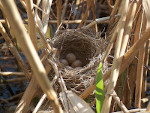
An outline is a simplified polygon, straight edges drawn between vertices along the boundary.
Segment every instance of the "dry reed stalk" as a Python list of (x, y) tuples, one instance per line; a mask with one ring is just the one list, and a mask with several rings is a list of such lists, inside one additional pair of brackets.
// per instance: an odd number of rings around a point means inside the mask
[[(36, 23), (42, 32), (43, 28), (43, 25), (41, 20), (38, 14), (37, 9), (36, 7), (35, 12), (35, 19)], [(27, 10), (26, 5), (26, 3), (22, 0), (20, 0), (20, 1), (25, 9)], [(37, 6), (39, 6), (39, 5), (41, 1), (42, 0), (38, 0), (37, 2)], [(27, 22), (28, 22), (28, 20), (24, 20)], [(35, 27), (36, 27), (36, 26), (35, 25)], [(43, 32), (43, 34), (44, 34), (44, 33)]]
[[(146, 41), (149, 39), (150, 35), (150, 28), (148, 29), (147, 29), (143, 36), (130, 48), (128, 52), (125, 53), (123, 57), (123, 61), (119, 72), (120, 72), (120, 74), (129, 66), (135, 57), (135, 56), (137, 53), (139, 49), (145, 42)], [(109, 78), (111, 73), (111, 69), (109, 69), (103, 76), (103, 81), (105, 81)], [(93, 91), (91, 90), (87, 90), (84, 92), (88, 91), (86, 92), (89, 93)], [(81, 94), (84, 95), (86, 95), (86, 93)], [(130, 79), (134, 81), (136, 80), (132, 79)], [(96, 85), (95, 83), (94, 85)], [(93, 89), (94, 91), (94, 88)], [(86, 96), (85, 97), (86, 99)]]
[(127, 70), (127, 74), (125, 83), (123, 89), (123, 99), (122, 100), (124, 104), (125, 104), (128, 109), (130, 109), (132, 104), (132, 100), (134, 93), (135, 83), (136, 73), (137, 69), (134, 67), (137, 65), (134, 65), (138, 63), (133, 64), (133, 61), (132, 64), (131, 63)]
[(27, 67), (24, 62), (17, 50), (15, 46), (14, 47), (13, 43), (10, 38), (6, 32), (6, 31), (1, 23), (0, 24), (0, 31), (6, 42), (9, 47), (10, 50), (13, 55), (16, 59), (18, 63), (24, 72), (27, 79), (28, 80), (30, 80), (31, 76), (31, 74), (30, 74), (28, 69), (27, 68)]
[[(93, 21), (97, 20), (96, 19), (96, 2), (97, 1), (93, 0), (92, 5), (92, 7), (91, 5), (92, 9)], [(95, 26), (95, 31), (98, 32), (98, 28), (96, 23)]]
[[(147, 25), (146, 24), (146, 28), (150, 27), (150, 16), (149, 12), (150, 8), (150, 1), (148, 0), (144, 0), (142, 3), (144, 10), (145, 14), (144, 18), (145, 16), (146, 18), (147, 19), (143, 18), (145, 19), (144, 23), (145, 21)], [(147, 69), (144, 69), (144, 73), (143, 71), (144, 75), (143, 82), (143, 88), (141, 89), (143, 89), (142, 93), (142, 97), (145, 97), (146, 96), (146, 92), (147, 88), (146, 89), (147, 83)], [(146, 43), (145, 51), (145, 55), (144, 62), (145, 66), (148, 66), (149, 60), (149, 48), (148, 50), (149, 44), (149, 39)], [(144, 105), (146, 104), (142, 104), (142, 108), (143, 106), (146, 107)]]
[[(144, 45), (145, 42), (149, 39), (150, 33), (149, 34), (150, 28), (148, 28), (143, 35), (138, 41), (136, 41), (134, 45), (124, 54), (123, 59), (122, 65), (120, 71), (120, 73), (124, 71), (124, 69), (126, 69), (134, 58), (141, 46)], [(108, 72), (107, 74), (109, 74)]]
[[(122, 42), (122, 46), (120, 52), (120, 56), (123, 56), (126, 50), (128, 42), (132, 27), (134, 17), (136, 9), (137, 3), (135, 2), (133, 3), (131, 3), (130, 6), (126, 20), (125, 30)], [(119, 91), (121, 90), (117, 90), (115, 91)], [(122, 95), (121, 99), (123, 97)], [(131, 96), (126, 96), (129, 97)], [(126, 94), (125, 92), (124, 94)]]
[[(150, 28), (148, 28), (145, 32), (143, 36), (136, 42), (135, 43), (124, 55), (123, 57), (122, 55), (123, 59), (123, 60), (120, 70), (119, 69), (120, 74), (129, 66), (135, 57), (138, 51), (142, 45), (144, 45), (145, 42), (149, 39), (150, 33)], [(110, 68), (103, 76), (103, 81), (106, 81), (110, 76), (112, 68)], [(94, 85), (96, 85), (95, 83)]]
[(58, 0), (56, 1), (57, 9), (57, 28), (58, 28), (61, 22), (61, 12), (62, 0)]
[[(85, 27), (89, 28), (96, 24), (100, 23), (104, 23), (110, 19), (110, 16), (106, 17), (104, 17), (96, 19), (95, 21), (91, 21), (91, 23), (90, 23), (86, 26)], [(115, 17), (119, 17), (119, 15), (115, 15)], [(87, 21), (88, 23), (88, 20)], [(89, 22), (90, 22), (90, 21), (89, 20)]]
[(147, 28), (150, 27), (150, 16), (149, 12), (150, 8), (150, 1), (149, 0), (146, 0), (142, 1), (142, 3), (146, 17), (147, 21)]
[(139, 53), (139, 57), (137, 70), (136, 85), (135, 101), (135, 108), (141, 108), (141, 98), (142, 88), (143, 74), (144, 60), (144, 55), (145, 57), (144, 50), (145, 49), (144, 46), (140, 48)]
[(6, 83), (4, 82), (9, 83), (14, 82), (18, 82), (26, 80), (28, 80), (24, 77), (19, 78), (9, 79), (8, 79), (2, 82), (2, 83)]
[(53, 0), (43, 0), (42, 3), (42, 8), (43, 10), (42, 15), (42, 19), (43, 29), (42, 30), (44, 34), (46, 34), (48, 25), (49, 16), (51, 8), (51, 5)]
[(0, 72), (0, 75), (3, 76), (24, 76), (26, 75), (22, 72)]
[[(66, 20), (64, 20), (63, 19), (62, 24), (68, 24), (66, 23), (71, 24), (80, 24), (82, 20), (78, 19), (79, 20), (68, 20), (70, 21)], [(101, 17), (103, 18), (99, 18), (95, 20), (98, 21), (100, 20), (100, 22), (97, 22), (97, 24), (100, 23), (107, 23), (108, 25), (109, 21), (110, 16), (109, 18), (108, 16), (108, 20), (107, 17)], [(49, 20), (48, 23), (55, 24), (57, 24), (57, 20)], [(2, 23), (5, 23), (5, 20), (4, 19), (0, 19), (1, 24)], [(85, 22), (89, 23), (93, 22), (93, 20), (88, 20)], [(24, 21), (27, 22), (29, 21), (25, 19)], [(118, 18), (119, 14), (118, 17), (116, 14), (115, 18), (117, 16)], [(105, 19), (105, 18), (106, 18), (106, 19)], [(102, 19), (102, 20), (101, 20), (101, 19)], [(103, 20), (103, 19), (104, 19), (104, 20)]]
[[(80, 24), (82, 20), (68, 20), (70, 21), (66, 20), (64, 20), (60, 23), (65, 24)], [(111, 17), (106, 18), (108, 17), (101, 17), (103, 18), (99, 18), (95, 20), (97, 22), (95, 24), (102, 23), (109, 23), (109, 18)], [(49, 23), (56, 24), (57, 22), (57, 20), (49, 20)], [(95, 22), (92, 20), (88, 20), (85, 22), (90, 23)], [(94, 25), (94, 24), (93, 24), (93, 25)]]
[(46, 94), (43, 94), (43, 95), (36, 106), (33, 112), (31, 113), (37, 113), (37, 112), (40, 108), (46, 98)]
[(90, 7), (91, 7), (92, 3), (93, 0), (88, 0), (87, 3), (87, 8), (85, 13), (80, 24), (79, 24), (78, 28), (81, 28), (83, 23), (87, 20), (88, 15)]
[[(144, 45), (140, 48), (139, 52), (138, 61), (137, 71), (136, 84), (135, 100), (135, 107), (137, 108), (141, 108), (141, 99), (142, 89), (143, 75), (144, 60), (145, 54), (145, 46)], [(143, 21), (145, 23), (146, 19), (145, 17), (144, 19), (144, 13), (142, 14), (141, 25), (139, 35), (140, 38), (142, 34), (142, 30), (144, 32), (146, 28), (146, 24), (144, 24), (143, 25)]]
[(122, 39), (123, 36), (125, 23), (127, 10), (129, 2), (128, 0), (125, 0), (121, 3), (124, 4), (124, 7), (121, 8), (123, 8), (121, 17), (119, 21), (119, 25), (117, 29), (118, 29), (118, 34), (115, 47), (115, 55), (114, 57), (112, 69), (110, 79), (110, 83), (109, 83), (107, 91), (104, 102), (102, 109), (102, 111), (100, 112), (105, 113), (109, 113), (110, 108), (111, 104), (112, 97), (111, 95), (113, 92), (115, 88), (117, 80), (119, 75), (119, 71), (122, 61), (122, 57), (120, 57), (120, 51)]
[(28, 86), (25, 91), (23, 96), (20, 101), (15, 111), (15, 113), (18, 113), (23, 112), (21, 113), (26, 113), (29, 106), (31, 102), (31, 101), (38, 90), (38, 84), (34, 76), (33, 75), (31, 80), (32, 81), (30, 81)]
[(68, 0), (65, 0), (64, 7), (62, 11), (61, 20), (63, 20), (65, 16), (66, 10), (67, 8)]
[(25, 9), (27, 9), (28, 19), (28, 23), (29, 31), (28, 29), (29, 33), (29, 34), (33, 44), (34, 44), (35, 49), (37, 50), (37, 40), (35, 26), (34, 13), (33, 4), (33, 0), (26, 0), (26, 4), (27, 8)]
[[(43, 25), (41, 19), (38, 14), (37, 9), (36, 7), (35, 12), (35, 19), (36, 23), (39, 27), (42, 31), (43, 29)], [(41, 0), (38, 0), (37, 2), (37, 6), (39, 6)]]
[[(20, 113), (20, 111), (25, 112), (27, 112), (27, 108), (28, 108), (31, 102), (35, 95), (36, 94), (38, 93), (39, 95), (39, 90), (41, 90), (39, 87), (39, 86), (33, 74), (32, 77), (31, 81), (30, 81), (28, 86), (25, 91), (23, 96), (20, 101), (17, 107), (16, 112), (17, 113), (19, 112)], [(44, 51), (41, 56), (41, 60), (43, 64), (46, 60), (48, 54), (49, 53)], [(48, 75), (49, 71), (50, 73), (51, 67), (49, 64), (48, 67), (45, 63), (45, 69)], [(32, 89), (32, 93), (31, 91)]]
[[(138, 3), (134, 2), (129, 5), (131, 5), (129, 9), (126, 21), (125, 29), (124, 36), (122, 41), (122, 45), (120, 53), (120, 56), (123, 56), (126, 50), (128, 42), (132, 27), (133, 21), (135, 15), (137, 4)], [(124, 104), (125, 103), (126, 107), (128, 105), (124, 102), (125, 101), (126, 101), (125, 98), (130, 98), (130, 96), (126, 96), (128, 97), (124, 96), (124, 98), (122, 95), (123, 99)], [(125, 94), (123, 95), (127, 94), (126, 91), (128, 90), (126, 89), (123, 90), (127, 90), (123, 92), (126, 92), (122, 94)], [(126, 84), (125, 86), (127, 87)]]
[[(146, 111), (146, 109), (145, 109), (132, 109), (128, 111), (131, 113), (149, 113), (144, 111)], [(111, 112), (114, 113), (122, 113), (122, 111), (118, 111), (116, 112)]]
[(114, 7), (110, 15), (110, 20), (108, 29), (110, 30), (113, 26), (112, 26), (114, 22), (115, 16), (117, 12), (117, 8), (118, 8), (121, 1), (122, 0), (117, 0), (115, 3)]
[[(148, 70), (145, 68), (144, 67), (143, 74), (144, 75), (143, 80), (142, 93), (142, 98), (145, 98), (146, 97), (147, 83), (147, 74)], [(149, 49), (148, 48), (150, 44), (149, 39), (146, 43), (145, 52), (144, 65), (147, 66), (148, 66), (149, 60)], [(145, 107), (145, 105), (143, 106), (143, 105), (142, 103), (142, 107), (144, 107)]]
[[(126, 108), (130, 108), (132, 103), (132, 100), (134, 92), (135, 84), (135, 80), (134, 80), (136, 77), (137, 71), (137, 67), (136, 69), (137, 65), (137, 61), (138, 60), (134, 59), (129, 66), (127, 70), (128, 71), (128, 75), (126, 79), (126, 81), (124, 87), (124, 93), (123, 100), (124, 104), (128, 107)], [(137, 16), (137, 11), (136, 9), (136, 13), (135, 17), (136, 15), (135, 19), (138, 21), (136, 21), (134, 26), (132, 26), (137, 28), (135, 28), (136, 30), (132, 32), (135, 32), (135, 35), (132, 39), (134, 38), (134, 41), (130, 46), (134, 45), (132, 44), (134, 43), (135, 44), (138, 39), (139, 35), (140, 26), (141, 22), (141, 14), (143, 13), (139, 12), (138, 11), (139, 16)], [(139, 3), (138, 1), (137, 6), (139, 6), (140, 1)]]
[(9, 22), (9, 23), (13, 30), (17, 40), (21, 46), (21, 48), (26, 56), (27, 59), (29, 63), (30, 64), (33, 71), (35, 77), (42, 89), (46, 94), (48, 98), (48, 99), (52, 101), (52, 106), (55, 112), (62, 113), (62, 110), (59, 103), (57, 99), (57, 96), (50, 83), (43, 65), (42, 64), (38, 55), (36, 51), (24, 26), (21, 18), (18, 11), (16, 6), (14, 2), (15, 1), (6, 0), (2, 0), (0, 6), (2, 10)]
[(124, 113), (130, 113), (126, 107), (122, 102), (118, 96), (117, 95), (115, 91), (112, 93), (112, 96), (115, 101), (116, 103), (117, 101), (117, 103), (121, 109)]
[(86, 89), (85, 90), (80, 96), (83, 100), (84, 99), (86, 98), (95, 90), (96, 86), (97, 85), (92, 85), (90, 86)]
[(122, 45), (120, 53), (120, 56), (123, 56), (126, 50), (129, 38), (130, 34), (132, 29), (133, 21), (135, 14), (137, 6), (137, 3), (135, 2), (134, 1), (131, 5), (128, 13), (129, 13), (127, 16), (125, 28), (124, 37), (123, 35)]

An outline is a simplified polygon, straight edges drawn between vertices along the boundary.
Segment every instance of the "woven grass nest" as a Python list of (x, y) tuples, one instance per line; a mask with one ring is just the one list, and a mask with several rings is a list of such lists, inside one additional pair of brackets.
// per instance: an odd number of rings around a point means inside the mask
[[(95, 33), (93, 29), (87, 29), (83, 28), (85, 29), (71, 30), (67, 30), (62, 33), (54, 38), (53, 42), (53, 46), (58, 49), (59, 52), (58, 59), (65, 59), (67, 54), (72, 53), (76, 56), (76, 59), (80, 60), (82, 63), (82, 67), (73, 68), (70, 66), (66, 66), (62, 65), (62, 75), (68, 90), (71, 90), (78, 94), (81, 94), (88, 86), (92, 85), (95, 81), (96, 76), (98, 67), (98, 65), (103, 56), (105, 50), (107, 46), (107, 42), (102, 38), (100, 37), (99, 33)], [(95, 56), (95, 53), (102, 43), (103, 43), (103, 47), (99, 53), (99, 55)], [(103, 66), (103, 72), (104, 74), (107, 70), (107, 62), (105, 62)]]

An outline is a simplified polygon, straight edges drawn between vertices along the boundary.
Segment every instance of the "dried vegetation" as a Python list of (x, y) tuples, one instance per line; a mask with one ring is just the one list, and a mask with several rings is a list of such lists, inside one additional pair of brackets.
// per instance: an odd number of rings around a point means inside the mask
[[(150, 112), (149, 96), (147, 94), (148, 84), (147, 82), (150, 77), (148, 76), (149, 66), (148, 67), (149, 59), (150, 17), (149, 11), (150, 9), (150, 0), (68, 0), (14, 0), (1, 0), (0, 3), (1, 14), (0, 27), (0, 31), (1, 35), (0, 40), (4, 39), (6, 43), (1, 43), (0, 46), (2, 53), (2, 60), (12, 57), (16, 59), (15, 62), (22, 72), (6, 72), (1, 70), (0, 75), (2, 76), (0, 79), (2, 85), (7, 84), (8, 87), (10, 83), (16, 82), (18, 83), (25, 80), (29, 83), (24, 93), (16, 94), (9, 98), (0, 97), (1, 105), (8, 105), (6, 108), (8, 112), (15, 110), (16, 113), (24, 112), (23, 113), (31, 112), (36, 113), (53, 113), (51, 112), (60, 113), (94, 113), (96, 104), (94, 92), (96, 85), (96, 77), (99, 63), (103, 62), (103, 69), (102, 69), (104, 85), (105, 97), (101, 113), (105, 113), (114, 112), (119, 113), (123, 112), (127, 113), (132, 112)], [(10, 80), (7, 76), (22, 76), (20, 77), (16, 77)], [(25, 55), (27, 61), (22, 58), (21, 54)], [(2, 82), (2, 78), (6, 77), (7, 79)], [(33, 101), (39, 98), (36, 103)], [(3, 69), (3, 65), (0, 68)], [(14, 99), (16, 101), (10, 101)]]

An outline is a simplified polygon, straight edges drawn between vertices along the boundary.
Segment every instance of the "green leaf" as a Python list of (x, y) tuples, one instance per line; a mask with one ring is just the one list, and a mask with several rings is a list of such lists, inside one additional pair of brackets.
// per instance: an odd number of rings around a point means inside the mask
[(101, 111), (102, 106), (104, 101), (105, 96), (104, 91), (103, 82), (102, 69), (102, 63), (100, 63), (99, 66), (97, 74), (96, 85), (95, 98), (96, 96), (96, 109), (97, 113), (100, 113)]

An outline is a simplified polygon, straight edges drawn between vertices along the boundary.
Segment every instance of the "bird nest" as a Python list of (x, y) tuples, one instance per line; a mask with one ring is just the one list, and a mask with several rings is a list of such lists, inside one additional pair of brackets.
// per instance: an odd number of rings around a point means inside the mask
[[(53, 42), (53, 46), (58, 49), (59, 52), (58, 59), (65, 59), (67, 55), (67, 54), (72, 53), (75, 55), (76, 59), (80, 60), (82, 62), (82, 66), (74, 68), (71, 67), (71, 65), (67, 65), (62, 64), (62, 68), (61, 70), (63, 78), (68, 89), (69, 90), (71, 90), (78, 94), (81, 94), (88, 86), (92, 85), (95, 81), (96, 76), (98, 67), (98, 65), (103, 56), (104, 52), (105, 48), (106, 50), (107, 43), (104, 39), (100, 37), (99, 33), (96, 34), (92, 29), (79, 29), (77, 30), (67, 30), (62, 33), (54, 38)], [(105, 62), (103, 66), (103, 72), (104, 74), (107, 70), (107, 62)], [(97, 56), (95, 54), (97, 50), (100, 46), (102, 43), (103, 45), (101, 49), (101, 50)]]

